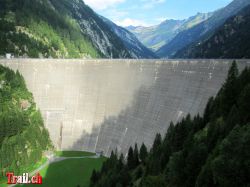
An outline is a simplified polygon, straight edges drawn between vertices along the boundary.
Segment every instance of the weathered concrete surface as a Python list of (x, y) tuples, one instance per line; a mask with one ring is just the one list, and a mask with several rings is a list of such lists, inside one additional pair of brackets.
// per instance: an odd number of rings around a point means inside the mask
[[(15, 60), (0, 60), (0, 63), (13, 69), (21, 72), (25, 79), (28, 87), (32, 92), (36, 102), (41, 111), (53, 142), (58, 149), (69, 150), (81, 150), (93, 152), (98, 151), (104, 151), (104, 155), (109, 155), (112, 149), (116, 149), (120, 152), (126, 152), (130, 146), (136, 142), (140, 143), (144, 142), (148, 146), (152, 145), (153, 140), (157, 132), (164, 134), (166, 131), (170, 122), (179, 120), (188, 113), (194, 114), (202, 113), (209, 97), (215, 95), (224, 82), (227, 72), (232, 60), (179, 60), (159, 61), (141, 60), (137, 61), (127, 60), (48, 60), (13, 59)], [(247, 60), (238, 62), (240, 69), (248, 65), (250, 61)]]

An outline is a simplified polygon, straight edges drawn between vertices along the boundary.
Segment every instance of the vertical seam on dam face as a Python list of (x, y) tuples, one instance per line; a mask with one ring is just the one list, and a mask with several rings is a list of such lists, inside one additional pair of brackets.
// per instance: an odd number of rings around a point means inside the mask
[[(109, 155), (112, 150), (117, 149), (118, 152), (126, 153), (129, 147), (136, 142), (140, 145), (143, 141), (147, 146), (151, 146), (156, 133), (165, 133), (171, 121), (175, 122), (181, 119), (189, 113), (193, 116), (198, 113), (202, 114), (207, 102), (208, 98), (215, 95), (224, 82), (232, 60), (112, 60), (78, 60), (44, 59), (40, 60), (36, 59), (14, 59), (12, 60), (0, 60), (0, 64), (8, 67), (14, 70), (19, 70), (24, 77), (29, 90), (33, 93), (36, 103), (42, 114), (45, 124), (49, 131), (51, 139), (57, 149), (66, 150), (81, 150), (93, 152), (98, 151), (103, 151), (105, 155)], [(240, 70), (249, 65), (249, 60), (239, 60), (238, 65)]]

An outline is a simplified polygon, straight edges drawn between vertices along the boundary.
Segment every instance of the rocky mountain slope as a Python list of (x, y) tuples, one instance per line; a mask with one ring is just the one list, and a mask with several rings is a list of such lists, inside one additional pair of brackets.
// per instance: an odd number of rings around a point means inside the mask
[(127, 29), (137, 36), (138, 39), (146, 46), (154, 51), (158, 50), (160, 48), (168, 43), (180, 32), (184, 30), (186, 30), (196, 25), (209, 18), (212, 14), (213, 13), (198, 13), (198, 14), (189, 18), (185, 20), (176, 20), (170, 19), (172, 20), (167, 20), (158, 25), (149, 27), (144, 27), (140, 26), (136, 27), (127, 27)]
[(162, 23), (159, 25), (148, 27), (141, 26), (135, 27), (129, 27), (125, 28), (127, 29), (134, 34), (135, 34), (138, 39), (146, 46), (152, 50), (156, 50), (162, 46), (168, 41), (171, 40), (175, 33), (178, 29), (182, 22), (181, 20), (166, 20), (166, 21)]
[(122, 40), (124, 44), (127, 48), (130, 54), (133, 58), (157, 58), (157, 56), (150, 50), (141, 43), (134, 34), (123, 28), (117, 25), (106, 18), (105, 18), (101, 16), (101, 17), (106, 24), (109, 25), (109, 26), (114, 33)]
[(7, 53), (12, 53), (17, 56), (40, 57), (51, 57), (78, 58), (83, 57), (87, 58), (92, 57), (96, 58), (100, 57), (113, 58), (131, 58), (131, 56), (127, 49), (121, 40), (97, 14), (80, 0), (26, 0), (22, 1), (6, 0), (0, 0), (0, 55)]
[(188, 46), (181, 51), (176, 54), (176, 57), (187, 58), (250, 58), (250, 36), (249, 32), (250, 28), (250, 5), (249, 5), (237, 14), (229, 19), (218, 29), (215, 32), (210, 38), (199, 43), (195, 45)]
[(178, 51), (191, 44), (192, 43), (195, 45), (205, 38), (207, 38), (220, 26), (230, 17), (234, 15), (243, 8), (250, 4), (250, 0), (234, 0), (234, 1), (224, 8), (221, 9), (215, 12), (214, 13), (209, 19), (187, 30), (185, 30), (181, 32), (170, 42), (159, 49), (156, 53), (159, 56), (163, 58), (172, 58)]

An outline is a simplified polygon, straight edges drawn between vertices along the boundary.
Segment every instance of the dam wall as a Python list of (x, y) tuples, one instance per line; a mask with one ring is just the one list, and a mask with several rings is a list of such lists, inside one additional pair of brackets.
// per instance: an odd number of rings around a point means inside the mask
[[(229, 68), (231, 64), (232, 60), (80, 60), (44, 59), (40, 60), (36, 59), (12, 59), (10, 60), (0, 60), (0, 64), (19, 71), (24, 77), (28, 88), (33, 94), (38, 108), (40, 109), (46, 126), (49, 131), (51, 139), (58, 150), (82, 150), (92, 152), (103, 151), (105, 155), (109, 155), (111, 151), (117, 149), (118, 152), (126, 153), (129, 147), (136, 142), (140, 145), (143, 141), (148, 146), (152, 145), (156, 133), (165, 134), (171, 121), (175, 122), (181, 119), (189, 113), (193, 116), (199, 113), (202, 114), (209, 97), (216, 95), (225, 80)], [(238, 62), (239, 69), (249, 66), (250, 60), (242, 60)]]

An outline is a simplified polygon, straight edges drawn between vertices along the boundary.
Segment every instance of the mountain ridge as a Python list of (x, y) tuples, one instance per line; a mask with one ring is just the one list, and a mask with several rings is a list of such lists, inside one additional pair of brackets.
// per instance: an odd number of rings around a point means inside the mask
[(180, 32), (194, 26), (195, 25), (209, 18), (213, 13), (197, 13), (197, 14), (186, 19), (181, 20), (169, 19), (162, 22), (158, 25), (150, 26), (151, 27), (135, 26), (124, 27), (127, 29), (131, 32), (136, 35), (139, 40), (146, 46), (154, 51), (156, 51), (161, 47), (168, 43), (169, 42)]
[(230, 18), (221, 26), (217, 29), (211, 37), (206, 40), (204, 40), (199, 43), (195, 45), (191, 45), (186, 47), (182, 50), (177, 53), (175, 57), (180, 58), (250, 58), (250, 43), (247, 41), (250, 41), (250, 35), (248, 34), (250, 27), (250, 5), (249, 5), (235, 15)]
[(206, 38), (208, 38), (214, 30), (224, 23), (228, 18), (234, 15), (243, 8), (247, 6), (250, 2), (249, 0), (235, 0), (225, 7), (218, 10), (214, 12), (214, 13), (210, 18), (191, 28), (187, 30), (180, 32), (171, 42), (166, 45), (162, 47), (157, 51), (156, 50), (156, 54), (162, 58), (171, 58), (180, 50), (192, 43), (199, 43), (199, 40)]
[(132, 58), (157, 58), (157, 57), (151, 50), (146, 47), (139, 41), (135, 35), (126, 29), (117, 25), (108, 19), (102, 16), (100, 16), (103, 20), (105, 22), (109, 25), (112, 31), (122, 40), (124, 44), (127, 48)]

